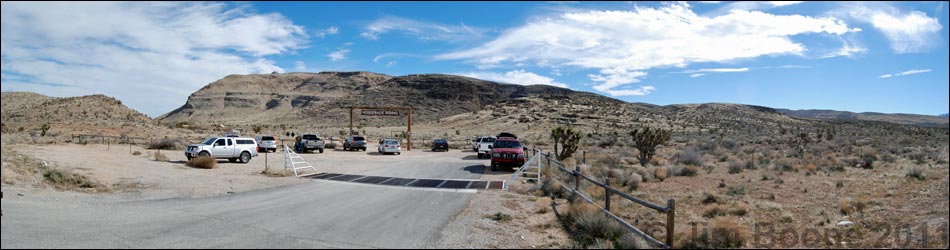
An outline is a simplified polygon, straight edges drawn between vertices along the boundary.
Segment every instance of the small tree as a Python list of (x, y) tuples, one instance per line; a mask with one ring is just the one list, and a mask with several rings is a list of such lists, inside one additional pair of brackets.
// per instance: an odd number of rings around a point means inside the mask
[(255, 134), (259, 134), (263, 129), (263, 126), (259, 124), (253, 126), (253, 130)]
[[(556, 156), (557, 160), (562, 161), (572, 156), (572, 154), (576, 152), (581, 136), (579, 132), (575, 131), (572, 127), (564, 128), (559, 126), (559, 127), (552, 129), (551, 137), (554, 141), (554, 149)], [(559, 145), (561, 146), (559, 150)]]
[(635, 148), (639, 150), (639, 154), (638, 159), (642, 166), (647, 166), (650, 162), (656, 153), (656, 147), (661, 144), (665, 143), (671, 139), (671, 131), (669, 130), (645, 128), (641, 130), (637, 129), (629, 133), (632, 138)]

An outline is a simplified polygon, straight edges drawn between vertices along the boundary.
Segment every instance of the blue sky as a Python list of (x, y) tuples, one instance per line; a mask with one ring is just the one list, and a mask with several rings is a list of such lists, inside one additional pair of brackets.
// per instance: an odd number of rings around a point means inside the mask
[(626, 101), (665, 104), (720, 102), (750, 104), (793, 109), (830, 109), (861, 112), (907, 113), (935, 115), (949, 112), (947, 2), (441, 2), (145, 2), (49, 3), (2, 2), (2, 91), (31, 91), (53, 96), (104, 94), (116, 97), (133, 108), (155, 117), (181, 106), (189, 94), (226, 75), (279, 72), (368, 71), (396, 76), (431, 73), (454, 74), (513, 84), (545, 84), (601, 94)]

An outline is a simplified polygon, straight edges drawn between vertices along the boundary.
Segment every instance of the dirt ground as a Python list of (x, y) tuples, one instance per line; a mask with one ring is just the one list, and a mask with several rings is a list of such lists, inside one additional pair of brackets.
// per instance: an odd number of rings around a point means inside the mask
[[(112, 193), (63, 192), (39, 185), (37, 180), (28, 180), (6, 168), (11, 164), (4, 161), (4, 192), (25, 197), (19, 198), (72, 202), (105, 203), (176, 198), (203, 198), (304, 183), (312, 180), (289, 177), (274, 177), (262, 174), (266, 166), (273, 172), (283, 170), (284, 153), (280, 152), (260, 155), (247, 164), (235, 163), (220, 160), (216, 169), (197, 169), (186, 166), (183, 151), (161, 151), (169, 160), (164, 162), (154, 160), (155, 151), (133, 146), (131, 152), (138, 152), (142, 155), (132, 155), (127, 145), (89, 145), (62, 144), (58, 145), (19, 145), (5, 149), (33, 158), (51, 167), (65, 169), (89, 177), (97, 182), (115, 187)], [(445, 248), (561, 248), (570, 246), (570, 240), (550, 210), (539, 208), (537, 197), (498, 191), (480, 191), (457, 217), (444, 228), (439, 245)], [(401, 155), (379, 155), (371, 144), (367, 152), (350, 152), (337, 149), (328, 149), (323, 153), (300, 154), (303, 158), (315, 166), (319, 172), (354, 174), (386, 170), (393, 160), (488, 162), (475, 158), (475, 152), (455, 150), (435, 153), (424, 150), (403, 151)], [(508, 180), (513, 171), (485, 171), (481, 180)], [(492, 216), (499, 213), (510, 216), (510, 220), (493, 221)], [(306, 169), (303, 174), (314, 172)]]

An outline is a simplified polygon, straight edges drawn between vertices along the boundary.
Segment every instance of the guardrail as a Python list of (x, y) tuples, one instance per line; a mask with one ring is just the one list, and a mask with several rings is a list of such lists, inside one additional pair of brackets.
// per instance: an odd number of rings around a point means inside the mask
[[(579, 166), (575, 166), (574, 170), (567, 169), (563, 164), (556, 160), (552, 159), (551, 152), (544, 156), (548, 166), (552, 166), (561, 172), (569, 174), (573, 176), (574, 182), (573, 189), (556, 178), (551, 178), (560, 183), (562, 188), (569, 190), (574, 198), (579, 197), (587, 202), (596, 206), (602, 210), (606, 216), (612, 219), (625, 228), (657, 247), (665, 249), (671, 248), (674, 240), (675, 218), (675, 199), (668, 199), (667, 207), (661, 206), (637, 198), (609, 186), (610, 180), (608, 176), (604, 182), (600, 182), (588, 176), (582, 174)], [(666, 228), (666, 242), (661, 242), (655, 239), (611, 212), (611, 195), (616, 195), (635, 203), (667, 215)], [(592, 199), (579, 192), (581, 180), (587, 181), (594, 185), (603, 188), (605, 193), (605, 200), (603, 208)], [(582, 164), (586, 166), (586, 158)], [(572, 202), (577, 199), (568, 199)]]
[[(503, 190), (507, 192), (511, 183), (515, 183), (515, 180), (521, 178), (519, 179), (533, 180), (537, 183), (540, 183), (541, 177), (542, 162), (541, 160), (542, 154), (540, 149), (534, 149), (530, 152), (534, 153), (532, 157), (527, 161), (511, 176), (509, 180), (504, 187)], [(526, 171), (531, 169), (535, 169), (537, 170), (526, 174)], [(535, 176), (533, 177), (525, 176), (529, 174)]]

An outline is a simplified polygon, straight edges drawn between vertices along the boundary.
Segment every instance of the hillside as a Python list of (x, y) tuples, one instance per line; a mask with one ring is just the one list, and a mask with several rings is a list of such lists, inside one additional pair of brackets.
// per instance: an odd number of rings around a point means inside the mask
[(950, 114), (941, 114), (943, 115), (939, 115), (939, 117), (948, 118), (950, 118)]
[(44, 125), (49, 125), (49, 134), (67, 136), (85, 134), (116, 136), (123, 134), (143, 137), (150, 134), (159, 134), (166, 133), (167, 129), (162, 128), (145, 115), (129, 108), (114, 98), (101, 95), (94, 95), (65, 98), (54, 98), (34, 93), (16, 92), (3, 92), (2, 97), (2, 123), (3, 131), (7, 133), (35, 133), (41, 131)]
[[(526, 86), (495, 83), (466, 77), (443, 75), (414, 75), (395, 77), (367, 72), (323, 72), (256, 75), (231, 75), (210, 84), (191, 95), (183, 106), (156, 119), (162, 124), (173, 125), (183, 123), (202, 125), (229, 124), (233, 125), (278, 124), (298, 126), (338, 127), (348, 125), (348, 106), (411, 106), (413, 110), (413, 121), (420, 124), (463, 113), (480, 111), (488, 105), (523, 97), (588, 98), (615, 103), (622, 102), (597, 95), (547, 86)], [(357, 116), (357, 123), (368, 126), (385, 125), (402, 125), (406, 122), (401, 119)]]
[(877, 121), (894, 123), (899, 124), (913, 125), (931, 127), (946, 127), (950, 122), (946, 117), (906, 114), (892, 114), (874, 113), (870, 112), (866, 113), (856, 113), (843, 111), (825, 110), (794, 110), (778, 109), (779, 112), (791, 116), (803, 118), (820, 119), (858, 120), (861, 121)]

